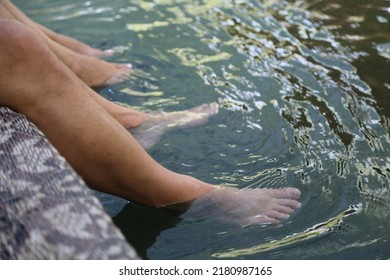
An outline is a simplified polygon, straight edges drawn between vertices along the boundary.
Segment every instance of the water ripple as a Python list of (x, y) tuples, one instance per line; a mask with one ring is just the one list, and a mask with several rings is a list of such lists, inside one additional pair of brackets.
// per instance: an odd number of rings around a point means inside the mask
[[(146, 111), (183, 109), (206, 102), (219, 102), (222, 110), (208, 124), (189, 133), (173, 132), (151, 151), (152, 156), (169, 168), (215, 183), (245, 188), (295, 186), (302, 190), (302, 210), (280, 229), (258, 231), (258, 228), (237, 229), (207, 221), (184, 221), (161, 233), (148, 253), (151, 258), (211, 258), (212, 254), (219, 257), (268, 258), (337, 258), (360, 257), (361, 252), (371, 248), (371, 257), (389, 258), (389, 254), (378, 248), (388, 246), (390, 205), (390, 165), (389, 148), (390, 140), (389, 89), (388, 73), (390, 69), (389, 49), (390, 35), (385, 31), (390, 19), (388, 8), (381, 0), (367, 2), (350, 0), (342, 1), (301, 0), (293, 1), (199, 0), (112, 1), (104, 0), (77, 2), (62, 1), (19, 2), (30, 15), (53, 28), (87, 41), (92, 44), (103, 41), (101, 46), (121, 50), (110, 59), (114, 61), (131, 61), (137, 69), (130, 81), (99, 91), (105, 96), (116, 102)], [(345, 211), (351, 205), (359, 205), (359, 214), (352, 208)], [(176, 250), (170, 248), (171, 240), (177, 241)], [(247, 249), (228, 251), (229, 246)], [(187, 241), (197, 240), (197, 247)]]

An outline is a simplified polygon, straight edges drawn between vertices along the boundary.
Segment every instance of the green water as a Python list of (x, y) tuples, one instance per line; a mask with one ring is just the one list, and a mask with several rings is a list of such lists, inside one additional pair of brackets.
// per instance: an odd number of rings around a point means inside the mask
[(390, 259), (390, 158), (389, 154), (390, 110), (390, 2), (376, 0), (302, 1), (246, 0), (183, 1), (166, 0), (144, 1), (127, 0), (107, 1), (102, 0), (90, 1), (14, 1), (33, 18), (57, 31), (73, 36), (99, 48), (115, 48), (116, 54), (107, 60), (118, 62), (132, 62), (136, 69), (132, 78), (124, 83), (102, 89), (100, 93), (111, 100), (123, 103), (145, 111), (185, 109), (202, 103), (217, 102), (222, 106), (220, 112), (202, 127), (170, 133), (148, 152), (167, 168), (210, 182), (245, 188), (295, 186), (302, 191), (302, 208), (279, 228), (252, 226), (244, 228), (216, 222), (208, 217), (194, 218), (184, 215), (180, 217), (168, 212), (140, 207), (114, 197), (99, 195), (106, 208), (129, 240), (146, 259), (201, 259), (222, 258), (245, 259)]

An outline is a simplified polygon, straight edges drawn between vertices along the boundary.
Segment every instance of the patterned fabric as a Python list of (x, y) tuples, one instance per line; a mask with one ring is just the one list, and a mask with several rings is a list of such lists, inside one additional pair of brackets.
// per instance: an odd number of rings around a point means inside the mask
[(66, 161), (51, 145), (42, 133), (22, 115), (14, 112), (7, 108), (0, 106), (0, 259), (137, 259), (136, 253), (128, 244), (121, 233), (114, 225), (111, 219), (104, 211), (99, 201)]

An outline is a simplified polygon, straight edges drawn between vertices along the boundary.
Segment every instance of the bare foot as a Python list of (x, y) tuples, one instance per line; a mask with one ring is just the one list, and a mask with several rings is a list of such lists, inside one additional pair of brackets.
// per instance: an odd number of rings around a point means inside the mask
[(99, 57), (107, 57), (113, 55), (114, 51), (110, 49), (105, 50), (101, 50), (90, 46), (80, 41), (73, 38), (53, 31), (38, 23), (32, 21), (28, 19), (28, 23), (29, 21), (31, 25), (41, 31), (51, 39), (56, 42), (69, 49), (77, 53), (84, 55)]
[(8, 18), (12, 18), (19, 21), (32, 28), (46, 35), (50, 39), (67, 48), (80, 54), (99, 57), (104, 57), (109, 56), (113, 54), (113, 50), (100, 50), (92, 47), (78, 40), (68, 36), (55, 32), (44, 26), (34, 21), (29, 18), (19, 9), (11, 2), (7, 0), (5, 1), (0, 1), (3, 9), (5, 11)]
[(106, 80), (105, 84), (108, 85), (120, 83), (127, 79), (131, 75), (132, 71), (132, 66), (129, 62), (128, 64), (111, 64), (114, 66), (115, 70), (115, 71), (111, 77), (107, 80)]
[(114, 50), (110, 49), (102, 50), (95, 48), (92, 47), (84, 44), (84, 46), (76, 47), (72, 47), (74, 48), (68, 47), (74, 51), (78, 52), (80, 54), (97, 57), (108, 57), (113, 55), (114, 54)]
[(166, 133), (169, 130), (177, 128), (182, 128), (199, 126), (205, 123), (212, 116), (218, 113), (219, 107), (217, 103), (212, 103), (208, 104), (203, 104), (188, 110), (167, 113), (165, 112), (159, 112), (148, 114), (148, 120), (146, 120), (139, 126), (135, 128), (129, 129), (134, 138), (146, 149), (151, 147), (161, 139), (162, 135)]
[(131, 75), (132, 71), (132, 64), (122, 64), (110, 63), (92, 56), (80, 55), (75, 53), (73, 57), (71, 62), (66, 63), (71, 70), (82, 80), (90, 87), (100, 87), (118, 83), (122, 82), (127, 79)]
[(301, 206), (299, 200), (301, 193), (298, 189), (294, 188), (268, 189), (240, 189), (229, 187), (224, 187), (203, 195), (197, 199), (190, 205), (188, 211), (184, 214), (187, 216), (209, 216), (222, 221), (242, 226), (246, 226), (254, 224), (265, 225), (272, 225), (279, 224), (284, 220), (290, 217), (290, 214)]

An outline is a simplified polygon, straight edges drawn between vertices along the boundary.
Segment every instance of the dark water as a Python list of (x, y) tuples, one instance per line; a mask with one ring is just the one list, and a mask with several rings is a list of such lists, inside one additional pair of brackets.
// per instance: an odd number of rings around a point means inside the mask
[(281, 228), (267, 228), (256, 226), (241, 228), (207, 219), (184, 218), (165, 211), (139, 207), (113, 197), (98, 195), (126, 236), (146, 259), (199, 259), (222, 258), (245, 259), (390, 259), (390, 148), (389, 144), (390, 120), (390, 0), (277, 1), (231, 0), (197, 1), (189, 0), (121, 1), (79, 1), (51, 0), (47, 1), (14, 1), (17, 5), (39, 22), (100, 48), (114, 48), (118, 51), (109, 61), (134, 63), (137, 71), (128, 82), (100, 90), (101, 94), (112, 100), (146, 111), (162, 110), (169, 111), (184, 109), (203, 103), (218, 102), (223, 109), (203, 127), (170, 133), (150, 150), (151, 156), (167, 167), (209, 182), (245, 188), (296, 186), (302, 191), (302, 207)]

